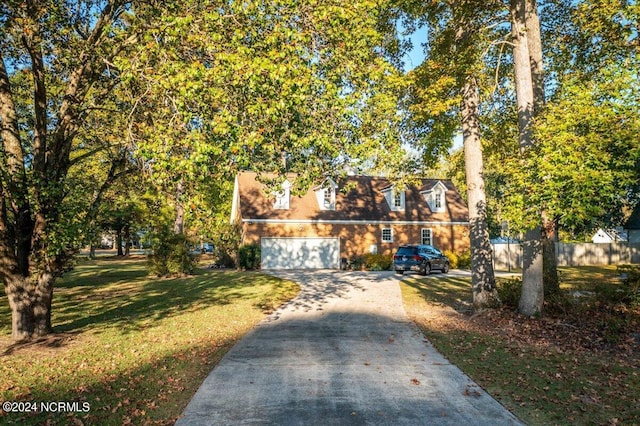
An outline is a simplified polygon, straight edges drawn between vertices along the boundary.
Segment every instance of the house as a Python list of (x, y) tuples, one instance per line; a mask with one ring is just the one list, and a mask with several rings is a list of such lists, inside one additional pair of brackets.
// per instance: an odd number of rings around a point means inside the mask
[(628, 242), (634, 244), (640, 243), (640, 204), (637, 204), (631, 215), (627, 221), (624, 228), (627, 232)]
[(231, 221), (240, 225), (242, 234), (242, 244), (260, 244), (263, 269), (339, 268), (342, 260), (370, 253), (391, 254), (400, 244), (431, 244), (443, 250), (462, 251), (469, 247), (468, 209), (452, 182), (448, 180), (423, 179), (420, 186), (409, 186), (401, 191), (385, 178), (364, 176), (349, 176), (337, 182), (327, 178), (321, 185), (311, 188), (302, 197), (291, 194), (293, 176), (285, 179), (277, 190), (269, 192), (264, 185), (257, 181), (255, 173), (244, 172), (237, 175), (234, 190)]
[(592, 243), (606, 243), (627, 242), (627, 235), (626, 231), (619, 227), (611, 229), (607, 229), (599, 228), (592, 238)]

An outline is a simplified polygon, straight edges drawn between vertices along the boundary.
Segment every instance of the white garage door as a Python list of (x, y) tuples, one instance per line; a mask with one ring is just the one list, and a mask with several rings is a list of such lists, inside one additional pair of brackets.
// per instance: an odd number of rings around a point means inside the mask
[(261, 269), (339, 269), (340, 263), (340, 247), (339, 238), (267, 238), (263, 237), (261, 240)]

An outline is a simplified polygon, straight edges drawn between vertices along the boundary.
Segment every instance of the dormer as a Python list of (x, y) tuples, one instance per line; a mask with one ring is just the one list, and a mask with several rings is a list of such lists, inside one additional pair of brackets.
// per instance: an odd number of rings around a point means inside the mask
[(437, 181), (430, 189), (422, 191), (421, 192), (428, 204), (432, 212), (436, 213), (439, 212), (446, 212), (446, 194), (447, 188), (441, 181)]
[(286, 210), (289, 209), (290, 199), (290, 192), (291, 184), (286, 179), (282, 184), (280, 190), (274, 192), (275, 199), (274, 204), (274, 209), (282, 209)]
[(382, 190), (382, 191), (389, 206), (392, 211), (405, 211), (405, 191), (397, 190), (394, 186), (390, 186)]
[(336, 191), (337, 185), (331, 179), (327, 179), (323, 184), (319, 186), (314, 190), (320, 210), (335, 210), (336, 206)]

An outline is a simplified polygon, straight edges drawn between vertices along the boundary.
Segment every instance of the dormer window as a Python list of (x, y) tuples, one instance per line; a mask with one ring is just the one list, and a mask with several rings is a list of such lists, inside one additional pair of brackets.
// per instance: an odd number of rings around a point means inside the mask
[(289, 209), (290, 193), (290, 184), (287, 180), (282, 184), (282, 188), (278, 191), (275, 192), (275, 196), (274, 209)]
[(432, 189), (422, 192), (432, 212), (446, 212), (445, 194), (446, 196), (446, 188), (442, 182), (437, 182)]
[(393, 191), (393, 205), (396, 210), (400, 210), (404, 207), (403, 200), (403, 194), (400, 192)]
[(387, 188), (382, 190), (382, 191), (389, 206), (392, 211), (405, 211), (405, 192), (397, 190), (392, 187)]
[(320, 187), (316, 188), (315, 192), (320, 210), (335, 210), (336, 206), (336, 185), (331, 179), (327, 179)]
[(331, 189), (327, 188), (323, 190), (323, 207), (326, 209), (330, 209), (333, 202), (333, 192)]

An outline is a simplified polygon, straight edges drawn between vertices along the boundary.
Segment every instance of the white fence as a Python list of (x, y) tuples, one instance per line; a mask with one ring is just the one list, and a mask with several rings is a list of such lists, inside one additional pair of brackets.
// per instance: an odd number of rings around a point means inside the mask
[[(607, 265), (611, 265), (635, 263), (640, 263), (640, 244), (618, 243), (556, 243), (556, 253), (559, 266)], [(522, 267), (522, 249), (520, 245), (516, 243), (502, 243), (498, 244), (492, 244), (493, 248), (494, 266), (496, 270), (508, 270)]]

